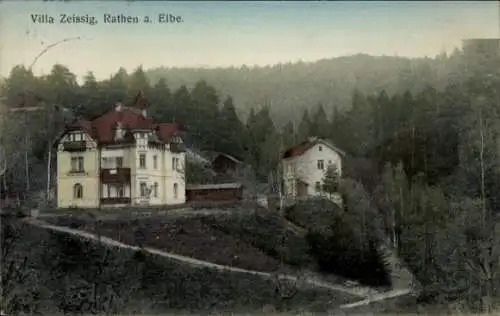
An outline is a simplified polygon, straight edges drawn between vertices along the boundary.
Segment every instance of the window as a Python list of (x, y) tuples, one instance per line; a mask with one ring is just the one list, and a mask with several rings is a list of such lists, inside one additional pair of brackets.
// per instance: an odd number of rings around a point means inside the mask
[(140, 185), (140, 196), (143, 197), (147, 197), (148, 195), (147, 184), (145, 182), (141, 182)]
[(139, 168), (144, 169), (146, 168), (146, 155), (144, 154), (140, 154), (139, 159)]
[(332, 164), (332, 160), (328, 160), (328, 165), (331, 165)]
[(73, 189), (73, 193), (74, 199), (82, 199), (83, 197), (83, 186), (80, 184), (78, 183), (74, 185)]
[(157, 155), (154, 155), (153, 158), (153, 168), (156, 169), (157, 169)]
[(315, 185), (316, 192), (320, 192), (321, 190), (321, 186), (320, 182), (316, 182)]
[(320, 145), (318, 148), (319, 151), (322, 151), (323, 147)]
[(155, 182), (153, 188), (153, 195), (156, 199), (158, 196), (158, 183)]
[(173, 157), (172, 160), (172, 169), (174, 170), (178, 170), (179, 166), (179, 158)]
[(176, 183), (175, 182), (173, 186), (173, 190), (174, 198), (177, 199), (178, 197), (178, 184)]
[(110, 168), (111, 164), (110, 158), (108, 157), (104, 157), (102, 160), (102, 167), (105, 168)]
[(324, 170), (324, 161), (322, 160), (318, 160), (317, 163), (317, 168), (320, 170)]
[(120, 197), (124, 197), (124, 186), (122, 185), (118, 185), (117, 188), (117, 196)]
[(71, 157), (71, 172), (83, 172), (84, 170), (84, 158), (82, 157)]
[(83, 134), (79, 133), (72, 133), (68, 135), (69, 142), (70, 141), (82, 141), (83, 139)]
[(116, 168), (122, 168), (123, 164), (123, 157), (118, 157), (114, 158), (116, 159)]

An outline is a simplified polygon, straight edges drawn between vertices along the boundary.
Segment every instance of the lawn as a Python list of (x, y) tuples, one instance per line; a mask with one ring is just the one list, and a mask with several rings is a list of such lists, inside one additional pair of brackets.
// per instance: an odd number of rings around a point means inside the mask
[[(319, 289), (300, 289), (289, 299), (285, 299), (276, 289), (275, 281), (256, 276), (239, 273), (221, 272), (205, 268), (195, 268), (163, 258), (145, 253), (113, 248), (107, 248), (97, 243), (27, 225), (23, 225), (17, 220), (3, 221), (2, 234), (3, 242), (10, 245), (11, 252), (3, 258), (2, 266), (10, 268), (2, 271), (9, 293), (16, 293), (9, 301), (9, 309), (14, 311), (27, 310), (49, 314), (63, 312), (71, 314), (108, 312), (113, 313), (132, 313), (137, 312), (160, 313), (164, 312), (187, 313), (235, 312), (240, 313), (261, 311), (263, 306), (272, 306), (290, 311), (307, 310), (314, 312), (324, 312), (341, 304), (358, 299), (345, 294)], [(8, 238), (16, 234), (18, 238)]]

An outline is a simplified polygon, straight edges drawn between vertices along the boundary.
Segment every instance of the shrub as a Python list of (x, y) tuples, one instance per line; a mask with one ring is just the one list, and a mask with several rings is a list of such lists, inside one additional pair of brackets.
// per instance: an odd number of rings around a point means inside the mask
[(316, 198), (303, 201), (299, 201), (294, 205), (285, 209), (285, 218), (298, 226), (307, 229), (315, 229), (328, 228), (330, 222), (336, 217), (343, 212), (339, 206), (330, 200), (325, 198)]
[(346, 227), (342, 221), (336, 220), (332, 225), (329, 231), (310, 230), (305, 237), (310, 248), (310, 254), (315, 258), (319, 268), (323, 272), (336, 274), (343, 277), (357, 280), (361, 283), (371, 286), (391, 286), (390, 276), (387, 270), (383, 259), (378, 253), (375, 242), (368, 240), (366, 244), (359, 244), (352, 241), (356, 239), (352, 231)]

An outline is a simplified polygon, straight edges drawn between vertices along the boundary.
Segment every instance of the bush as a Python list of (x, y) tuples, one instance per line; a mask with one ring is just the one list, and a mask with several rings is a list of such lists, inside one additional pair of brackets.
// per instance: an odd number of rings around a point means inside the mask
[(315, 229), (328, 228), (331, 221), (343, 212), (339, 206), (330, 200), (325, 198), (317, 198), (304, 201), (299, 201), (294, 205), (285, 209), (285, 218), (298, 226), (307, 229)]
[(339, 220), (333, 223), (329, 231), (324, 231), (311, 230), (307, 233), (306, 238), (309, 248), (310, 254), (315, 258), (319, 268), (322, 272), (335, 274), (346, 278), (358, 280), (360, 283), (371, 286), (391, 286), (391, 280), (383, 259), (378, 253), (375, 241), (369, 240), (364, 244), (360, 244), (352, 242), (355, 238), (354, 233)]

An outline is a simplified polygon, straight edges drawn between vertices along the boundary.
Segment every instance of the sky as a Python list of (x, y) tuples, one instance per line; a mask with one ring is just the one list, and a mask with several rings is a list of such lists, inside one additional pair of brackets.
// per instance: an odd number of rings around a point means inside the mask
[[(434, 56), (444, 51), (450, 52), (456, 47), (460, 47), (462, 39), (500, 37), (499, 4), (495, 1), (392, 2), (375, 1), (315, 2), (283, 1), (267, 2), (153, 1), (72, 1), (68, 2), (12, 1), (4, 0), (0, 5), (0, 76), (7, 76), (14, 65), (24, 64), (27, 68), (46, 46), (68, 38), (81, 37), (57, 45), (45, 52), (32, 67), (36, 75), (47, 74), (55, 63), (63, 64), (80, 77), (91, 70), (98, 79), (106, 79), (122, 66), (130, 72), (140, 65), (145, 69), (160, 67), (213, 67), (265, 65), (300, 61), (310, 61), (360, 53), (375, 55), (393, 55), (413, 57)], [(144, 16), (149, 16), (153, 23), (125, 24), (104, 24), (104, 14), (139, 16), (142, 22)], [(58, 24), (60, 14), (96, 16), (98, 24)], [(158, 22), (158, 15), (163, 13), (182, 17), (182, 23), (171, 24)], [(31, 16), (47, 14), (57, 19), (55, 24), (33, 23)]]

